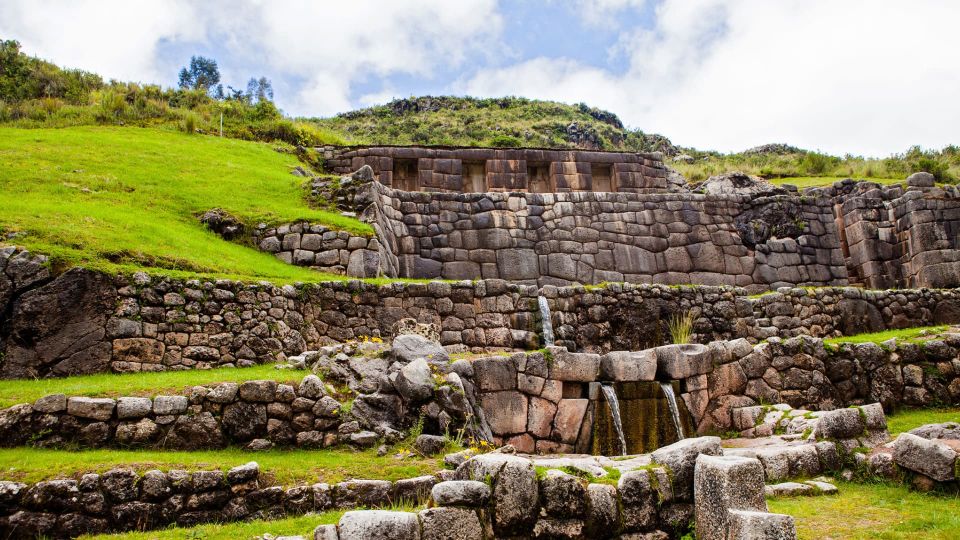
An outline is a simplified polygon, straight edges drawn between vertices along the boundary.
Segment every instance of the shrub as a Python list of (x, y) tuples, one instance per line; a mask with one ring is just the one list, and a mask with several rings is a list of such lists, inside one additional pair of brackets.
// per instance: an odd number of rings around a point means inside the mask
[(490, 139), (490, 146), (495, 147), (511, 147), (513, 148), (522, 146), (522, 141), (518, 138), (513, 136), (507, 135), (497, 135)]
[(691, 342), (694, 321), (695, 319), (691, 312), (687, 311), (686, 312), (676, 313), (671, 316), (668, 323), (669, 330), (673, 344), (686, 344)]
[(196, 132), (197, 118), (195, 114), (191, 113), (184, 114), (184, 117), (181, 126), (182, 131), (188, 134), (193, 134)]

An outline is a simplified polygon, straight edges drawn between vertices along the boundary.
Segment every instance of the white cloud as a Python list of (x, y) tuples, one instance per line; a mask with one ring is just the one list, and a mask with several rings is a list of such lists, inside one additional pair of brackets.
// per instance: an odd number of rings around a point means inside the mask
[(160, 62), (156, 55), (158, 43), (162, 40), (181, 41), (194, 41), (203, 39), (205, 31), (196, 14), (194, 6), (185, 0), (172, 0), (159, 4), (138, 0), (27, 1), (0, 2), (0, 36), (19, 39), (29, 54), (52, 60), (61, 65), (97, 72), (108, 78), (153, 82), (161, 78)]
[[(279, 105), (292, 114), (326, 115), (352, 108), (352, 88), (360, 81), (398, 74), (432, 78), (438, 69), (460, 66), (470, 54), (496, 49), (502, 22), (495, 0), (432, 0), (323, 2), (296, 0), (278, 2), (213, 0), (201, 2), (182, 0), (155, 2), (112, 0), (41, 1), (13, 0), (0, 3), (0, 35), (19, 39), (29, 53), (117, 78), (149, 81), (168, 80), (177, 67), (156, 55), (162, 42), (229, 51), (231, 58), (284, 78), (303, 79), (294, 95), (278, 95)], [(221, 58), (222, 70), (231, 82), (243, 84), (242, 75)]]
[(575, 5), (579, 10), (585, 22), (591, 26), (598, 27), (607, 27), (617, 24), (617, 18), (623, 10), (630, 9), (639, 9), (645, 6), (649, 2), (646, 0), (578, 0)]
[(953, 29), (960, 16), (960, 3), (934, 0), (918, 0), (908, 3), (874, 0), (796, 0), (776, 2), (761, 0), (665, 0), (656, 10), (655, 28), (623, 31), (618, 46), (631, 60), (627, 71), (615, 73), (563, 59), (535, 59), (496, 69), (481, 69), (457, 88), (474, 95), (516, 94), (572, 102), (582, 101), (616, 111), (629, 125), (664, 134), (684, 145), (737, 151), (758, 144), (780, 141), (829, 151), (884, 155), (904, 150), (913, 143), (935, 148), (956, 141), (956, 127), (960, 122), (960, 60), (960, 34)]

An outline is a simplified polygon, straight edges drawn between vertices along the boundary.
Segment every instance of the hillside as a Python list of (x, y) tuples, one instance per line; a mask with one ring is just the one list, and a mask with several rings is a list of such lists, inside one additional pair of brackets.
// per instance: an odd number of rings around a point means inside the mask
[(315, 280), (324, 275), (286, 264), (252, 248), (223, 240), (199, 224), (198, 215), (214, 207), (223, 208), (247, 224), (291, 222), (300, 218), (359, 233), (370, 233), (369, 227), (353, 219), (306, 206), (301, 180), (289, 171), (300, 162), (291, 154), (276, 152), (273, 145), (198, 135), (191, 136), (171, 130), (107, 127), (82, 127), (59, 129), (32, 129), (0, 128), (0, 205), (0, 227), (12, 242), (53, 257), (58, 264), (78, 264), (123, 271), (141, 268), (179, 270), (206, 274), (231, 275), (245, 279), (273, 278), (280, 281)]
[(308, 120), (327, 131), (341, 134), (347, 139), (357, 144), (486, 146), (491, 147), (538, 147), (641, 151), (662, 151), (669, 155), (676, 154), (678, 150), (666, 137), (625, 128), (616, 114), (583, 104), (574, 105), (515, 97), (491, 98), (486, 99), (448, 96), (423, 96), (406, 99), (397, 99), (386, 104), (348, 112), (329, 118)]

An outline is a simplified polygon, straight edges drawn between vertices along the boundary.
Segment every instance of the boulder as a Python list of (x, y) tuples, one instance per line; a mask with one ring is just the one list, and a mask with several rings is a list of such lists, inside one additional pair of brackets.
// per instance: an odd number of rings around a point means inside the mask
[(866, 424), (858, 408), (845, 408), (824, 412), (819, 416), (814, 436), (818, 438), (822, 438), (838, 440), (854, 438), (864, 435), (866, 428)]
[(907, 185), (911, 187), (935, 187), (935, 177), (933, 174), (926, 172), (916, 172), (907, 177), (906, 180)]
[(893, 442), (894, 460), (899, 466), (927, 476), (939, 482), (947, 482), (956, 479), (956, 468), (957, 452), (945, 443), (935, 440), (928, 440), (909, 433), (903, 433)]
[(544, 478), (540, 481), (541, 503), (543, 510), (550, 516), (561, 518), (581, 518), (587, 513), (588, 507), (587, 491), (580, 479), (558, 470), (548, 470)]
[(431, 457), (440, 453), (444, 450), (447, 442), (445, 437), (441, 436), (425, 434), (421, 434), (414, 440), (414, 449), (423, 456)]
[(735, 456), (713, 456), (704, 454), (697, 457), (694, 478), (696, 533), (697, 540), (727, 540), (729, 510), (749, 510), (766, 513), (767, 508), (764, 496), (764, 476), (763, 467), (758, 459)]
[(412, 513), (377, 510), (348, 511), (339, 519), (339, 537), (344, 540), (420, 540), (420, 522), (417, 515)]
[(239, 396), (241, 400), (252, 402), (270, 402), (275, 400), (278, 383), (273, 380), (244, 381), (239, 387)]
[(764, 195), (787, 193), (783, 189), (776, 186), (761, 177), (751, 176), (739, 171), (735, 171), (709, 177), (701, 186), (701, 190), (708, 195), (743, 195), (753, 197)]
[(266, 406), (261, 403), (253, 403), (241, 401), (226, 406), (223, 411), (222, 422), (224, 432), (233, 440), (243, 442), (262, 437), (266, 433), (267, 419)]
[(219, 424), (210, 412), (203, 412), (198, 415), (182, 415), (177, 418), (163, 442), (163, 446), (171, 449), (190, 450), (221, 448), (227, 443)]
[(125, 419), (138, 419), (147, 416), (152, 411), (152, 402), (150, 398), (142, 397), (119, 397), (116, 403), (117, 418), (122, 420)]
[(422, 540), (484, 540), (483, 527), (475, 510), (447, 507), (438, 507), (420, 511), (419, 516), (422, 527)]
[(392, 343), (392, 351), (395, 358), (400, 361), (405, 362), (409, 362), (421, 358), (433, 362), (448, 362), (449, 356), (440, 344), (430, 340), (422, 336), (414, 334), (403, 334), (395, 337)]
[(65, 411), (67, 408), (67, 397), (63, 394), (51, 394), (37, 399), (33, 404), (33, 410), (37, 412), (51, 414)]
[(316, 375), (311, 374), (304, 377), (299, 386), (298, 391), (300, 397), (315, 400), (327, 396), (322, 380)]
[(157, 416), (172, 415), (178, 415), (183, 414), (187, 411), (189, 404), (189, 399), (185, 396), (156, 396), (153, 401), (153, 414)]
[(410, 402), (416, 403), (428, 400), (433, 395), (435, 382), (429, 365), (425, 358), (417, 358), (401, 368), (398, 373), (394, 384), (401, 396), (406, 400)]
[(793, 540), (797, 538), (795, 523), (792, 516), (747, 510), (731, 509), (728, 513), (728, 539), (771, 540)]
[(116, 403), (114, 399), (106, 398), (72, 397), (67, 400), (67, 413), (76, 417), (101, 421), (105, 421), (112, 418)]
[(708, 436), (702, 437), (685, 439), (659, 449), (650, 454), (652, 461), (665, 466), (673, 472), (675, 497), (680, 500), (690, 501), (694, 495), (692, 491), (695, 469), (698, 456), (702, 454), (712, 456), (722, 455), (722, 451), (719, 437)]
[(313, 540), (339, 540), (339, 534), (336, 525), (329, 524), (327, 525), (320, 525), (315, 528), (313, 534)]
[[(415, 504), (421, 504), (425, 502), (430, 498), (432, 488), (439, 482), (437, 477), (433, 475), (425, 475), (417, 477), (403, 479), (395, 481), (393, 496), (395, 500), (409, 501)], [(454, 471), (446, 471), (451, 474)]]
[(528, 533), (537, 520), (539, 495), (538, 484), (535, 469), (531, 461), (518, 458), (506, 462), (495, 477), (492, 496), (494, 501), (493, 522), (495, 533), (500, 536), (522, 535)]
[(486, 483), (472, 480), (442, 481), (431, 489), (431, 497), (434, 503), (439, 506), (460, 506), (480, 508), (486, 506), (491, 494), (490, 488)]

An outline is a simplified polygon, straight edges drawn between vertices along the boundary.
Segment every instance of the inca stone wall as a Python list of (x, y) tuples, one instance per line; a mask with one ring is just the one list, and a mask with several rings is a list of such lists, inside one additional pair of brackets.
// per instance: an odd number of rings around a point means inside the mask
[[(573, 150), (418, 147), (328, 147), (320, 149), (330, 172), (346, 175), (366, 165), (370, 166), (378, 180), (385, 185), (412, 191), (454, 192), (523, 191), (539, 192), (604, 191), (643, 193), (664, 192), (668, 190), (667, 171), (659, 153), (628, 153)], [(398, 174), (410, 175), (403, 179), (397, 178)], [(602, 171), (603, 178), (593, 178)], [(473, 173), (480, 178), (470, 178)], [(470, 165), (477, 167), (474, 173)]]
[[(538, 285), (553, 284), (619, 282), (719, 285), (739, 285), (762, 291), (777, 286), (845, 284), (847, 274), (828, 200), (788, 196), (759, 197), (682, 194), (574, 193), (532, 194), (526, 193), (444, 194), (397, 191), (372, 181), (366, 198), (373, 202), (364, 217), (374, 224), (378, 237), (399, 260), (398, 276), (408, 277), (458, 279), (499, 278)], [(754, 228), (786, 217), (796, 222), (795, 237), (775, 238), (752, 232)], [(756, 242), (751, 246), (743, 241), (745, 229)]]
[(393, 323), (406, 317), (439, 325), (441, 343), (452, 347), (526, 349), (540, 347), (541, 318), (537, 300), (538, 293), (546, 297), (559, 345), (585, 351), (638, 350), (667, 343), (669, 316), (689, 310), (694, 316), (694, 338), (700, 342), (734, 338), (763, 339), (775, 334), (823, 336), (960, 321), (960, 293), (937, 289), (866, 291), (851, 288), (787, 289), (754, 298), (743, 288), (616, 284), (593, 287), (537, 287), (498, 281), (371, 284), (357, 281), (275, 286), (266, 283), (248, 284), (226, 280), (179, 280), (138, 274), (131, 276), (111, 276), (77, 267), (53, 278), (43, 258), (12, 249), (0, 251), (0, 290), (5, 307), (0, 332), (3, 354), (0, 370), (4, 377), (62, 376), (80, 373), (150, 371), (264, 363), (330, 344), (372, 336), (389, 337)]
[[(931, 176), (926, 186), (915, 185), (905, 192), (901, 186), (881, 187), (870, 182), (825, 188), (822, 192), (835, 198), (837, 221), (841, 234), (851, 281), (872, 288), (917, 287), (955, 287), (960, 283), (960, 198), (955, 188), (945, 189), (934, 187)], [(917, 184), (916, 178), (923, 173), (911, 177)]]
[(382, 252), (380, 243), (377, 239), (354, 235), (343, 231), (332, 230), (322, 225), (301, 222), (273, 227), (261, 226), (253, 231), (253, 243), (262, 251), (274, 254), (279, 259), (289, 264), (313, 268), (320, 271), (363, 278), (381, 276), (384, 272), (384, 264), (380, 261), (388, 256)]

